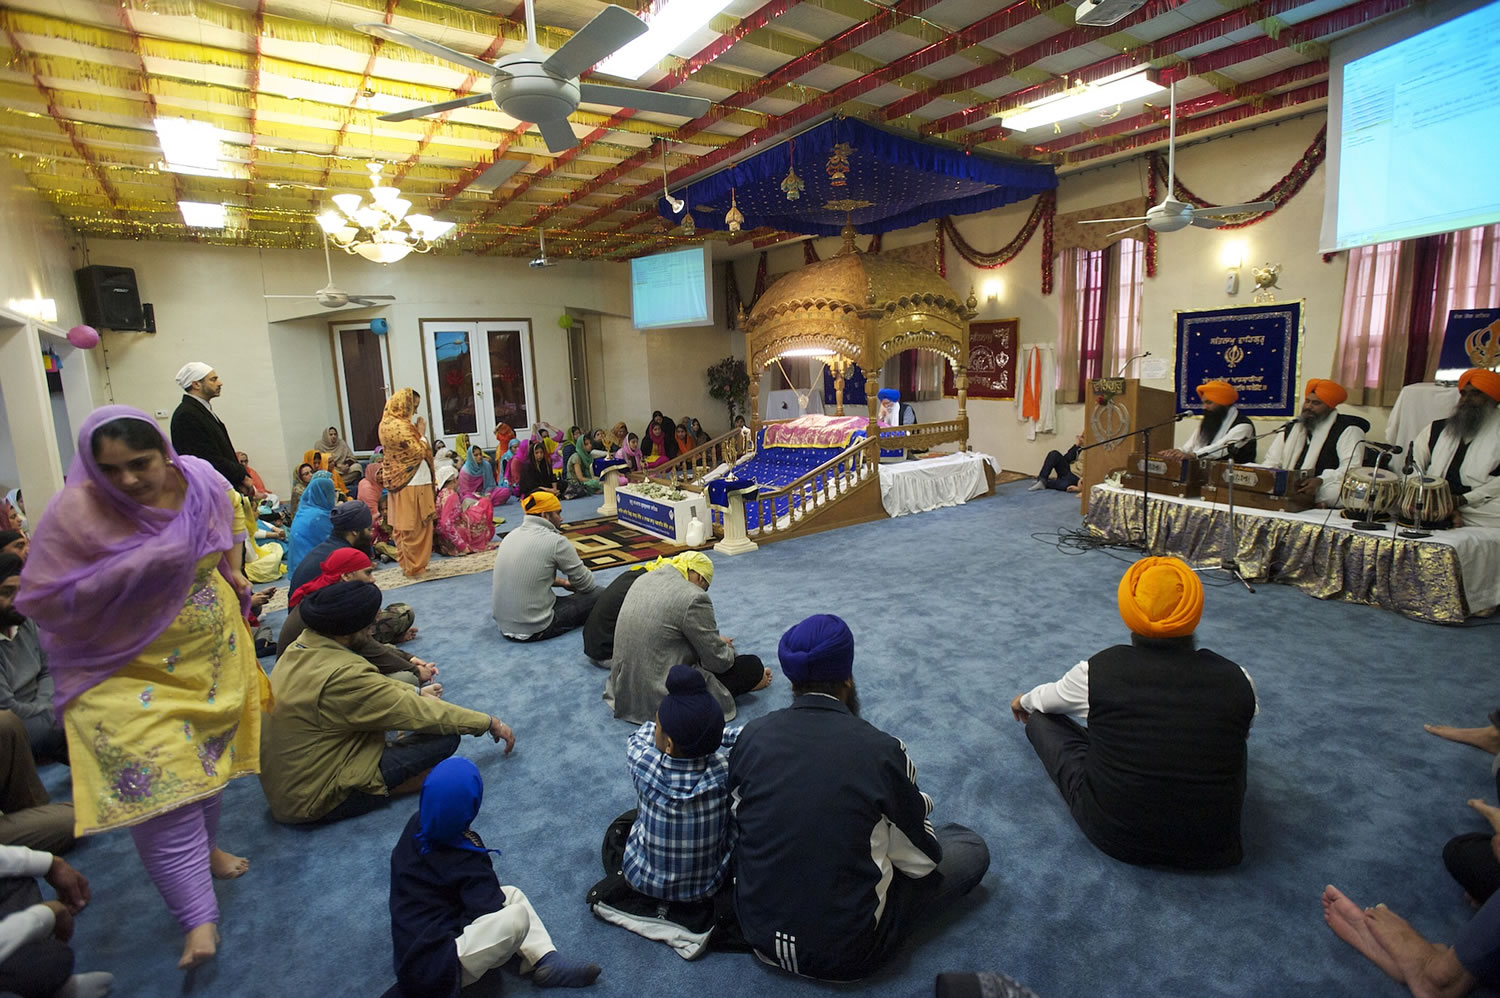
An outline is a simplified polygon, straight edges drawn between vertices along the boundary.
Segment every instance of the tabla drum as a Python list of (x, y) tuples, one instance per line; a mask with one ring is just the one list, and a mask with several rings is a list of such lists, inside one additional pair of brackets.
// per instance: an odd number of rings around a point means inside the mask
[(1425, 476), (1412, 476), (1405, 484), (1397, 510), (1398, 523), (1423, 529), (1444, 529), (1452, 526), (1451, 519), (1455, 506), (1449, 483), (1444, 479)]
[(1350, 520), (1375, 521), (1387, 519), (1400, 500), (1402, 480), (1397, 473), (1388, 469), (1368, 468), (1352, 468), (1345, 477), (1341, 490), (1342, 517)]

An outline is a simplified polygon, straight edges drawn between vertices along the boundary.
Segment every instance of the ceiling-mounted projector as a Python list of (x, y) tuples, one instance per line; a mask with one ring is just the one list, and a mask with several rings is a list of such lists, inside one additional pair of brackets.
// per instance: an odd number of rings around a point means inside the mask
[(1145, 5), (1146, 0), (1084, 0), (1075, 9), (1075, 24), (1100, 27), (1112, 25), (1138, 10)]

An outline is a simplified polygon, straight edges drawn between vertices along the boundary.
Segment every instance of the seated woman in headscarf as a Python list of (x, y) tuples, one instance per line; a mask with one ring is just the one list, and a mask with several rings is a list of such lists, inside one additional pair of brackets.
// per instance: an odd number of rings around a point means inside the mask
[(700, 422), (697, 418), (691, 418), (689, 422), (692, 433), (697, 445), (701, 446), (710, 442), (711, 438), (709, 434), (704, 430)]
[(379, 503), (383, 490), (380, 478), (381, 463), (373, 460), (365, 469), (357, 490), (357, 498), (369, 508), (373, 519), (379, 520)]
[(325, 455), (316, 450), (309, 450), (304, 453), (304, 463), (310, 465), (315, 473), (321, 471), (329, 474), (337, 495), (347, 498), (349, 493), (345, 480), (337, 470), (330, 468)]
[(323, 433), (319, 439), (313, 446), (313, 450), (324, 457), (323, 467), (328, 470), (347, 480), (357, 478), (360, 471), (358, 461), (348, 443), (342, 439), (336, 427), (329, 426)]
[(643, 442), (643, 453), (646, 458), (647, 468), (655, 467), (674, 459), (678, 454), (675, 438), (675, 431), (669, 434), (664, 428), (664, 418), (654, 418), (648, 429), (647, 437)]
[(287, 555), (287, 564), (295, 568), (309, 552), (329, 538), (331, 530), (330, 514), (337, 501), (333, 479), (328, 471), (318, 471), (313, 474), (301, 497), (297, 513), (291, 525)]
[(586, 444), (582, 443), (583, 438), (579, 438), (580, 442), (570, 454), (565, 471), (565, 489), (563, 498), (579, 498), (602, 493), (603, 485), (598, 478), (592, 475), (592, 458)]
[(496, 467), (497, 471), (497, 484), (502, 485), (510, 490), (513, 497), (519, 494), (519, 483), (513, 473), (518, 467), (515, 463), (517, 455), (521, 442), (512, 436), (503, 453), (497, 451)]
[(432, 768), (423, 782), (418, 810), (409, 820), (391, 854), (389, 907), (397, 982), (383, 998), (459, 998), (461, 989), (479, 980), (484, 974), (519, 957), (518, 970), (540, 988), (587, 987), (599, 976), (600, 966), (559, 955), (535, 908), (519, 888), (499, 884), (488, 849), (470, 826), (478, 816), (483, 798), (483, 780), (475, 763), (463, 757), (449, 757)]
[(538, 491), (547, 491), (556, 496), (559, 492), (556, 477), (546, 451), (536, 441), (527, 441), (520, 446), (517, 453), (516, 463), (513, 469), (522, 498)]
[(604, 442), (606, 449), (614, 453), (625, 446), (631, 435), (625, 422), (621, 420), (613, 426)]
[(294, 517), (302, 495), (315, 470), (310, 463), (302, 463), (297, 469), (289, 496), (288, 505), (288, 515)]
[(495, 451), (497, 455), (505, 453), (509, 448), (512, 441), (516, 440), (515, 430), (507, 423), (502, 421), (496, 424), (494, 434), (496, 441)]
[[(285, 537), (285, 532), (261, 523), (257, 520), (253, 503), (247, 496), (237, 491), (232, 491), (230, 497), (240, 508), (247, 527), (243, 572), (252, 583), (272, 582), (285, 573), (283, 545), (267, 538), (274, 536)], [(264, 538), (266, 543), (259, 543)]]
[(451, 557), (484, 551), (491, 546), (495, 529), (492, 500), (487, 496), (465, 495), (456, 482), (462, 473), (454, 473), (450, 467), (444, 466), (438, 470), (436, 481), (438, 488), (435, 500), (436, 517), (434, 543), (438, 553)]
[(675, 431), (675, 442), (679, 454), (684, 454), (696, 448), (698, 444), (693, 434), (689, 421), (685, 420), (677, 424)]
[(464, 460), (457, 471), (456, 482), (459, 493), (465, 498), (478, 498), (491, 492), (496, 486), (493, 466), (483, 451), (476, 446), (466, 448)]
[(564, 435), (561, 430), (544, 421), (540, 421), (533, 426), (531, 441), (535, 444), (540, 442), (540, 446), (544, 449), (555, 472), (561, 472), (563, 468), (563, 460), (561, 450)]
[(646, 467), (646, 459), (642, 452), (638, 436), (631, 432), (627, 437), (625, 443), (614, 452), (616, 458), (627, 462), (627, 471), (644, 471)]

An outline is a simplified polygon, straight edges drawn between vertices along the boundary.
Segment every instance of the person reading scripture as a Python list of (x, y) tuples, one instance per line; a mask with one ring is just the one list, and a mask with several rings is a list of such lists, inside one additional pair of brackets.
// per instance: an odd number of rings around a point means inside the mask
[(185, 393), (170, 420), (170, 436), (174, 449), (179, 453), (198, 457), (208, 462), (233, 488), (254, 488), (223, 423), (211, 407), (211, 401), (222, 394), (223, 384), (215, 371), (206, 363), (191, 362), (181, 367), (175, 379)]
[(1261, 465), (1273, 468), (1314, 471), (1315, 475), (1304, 480), (1297, 487), (1299, 492), (1322, 508), (1338, 508), (1344, 476), (1350, 467), (1356, 463), (1363, 449), (1362, 444), (1370, 427), (1366, 419), (1336, 411), (1347, 398), (1347, 390), (1332, 380), (1314, 378), (1308, 381), (1300, 413), (1294, 422), (1272, 436), (1268, 451)]
[(539, 988), (591, 986), (602, 970), (598, 965), (560, 956), (529, 898), (517, 887), (500, 885), (488, 848), (471, 826), (480, 813), (485, 788), (477, 766), (468, 759), (455, 757), (439, 762), (423, 780), (418, 810), (408, 821), (390, 856), (389, 908), (397, 982), (382, 998), (454, 998), (488, 972), (519, 956), (519, 969)]
[(1464, 372), (1459, 381), (1460, 398), (1452, 414), (1445, 419), (1434, 421), (1412, 441), (1411, 455), (1413, 467), (1421, 474), (1448, 481), (1455, 505), (1451, 525), (1500, 528), (1500, 373), (1476, 368)]
[(1238, 391), (1225, 381), (1210, 381), (1197, 387), (1196, 392), (1203, 403), (1199, 424), (1184, 446), (1163, 451), (1164, 456), (1181, 459), (1193, 456), (1211, 459), (1246, 463), (1255, 461), (1256, 447), (1254, 427), (1249, 418), (1237, 407)]
[[(261, 783), (274, 818), (283, 823), (331, 822), (353, 817), (384, 806), (394, 797), (418, 792), (429, 769), (458, 750), (459, 734), (485, 735), (506, 743), (506, 755), (514, 748), (514, 733), (496, 717), (442, 701), (440, 684), (431, 684), (420, 690), (380, 674), (373, 664), (350, 649), (356, 640), (366, 635), (380, 608), (381, 592), (372, 582), (350, 581), (336, 583), (306, 595), (299, 604), (306, 629), (278, 661), (272, 680), (274, 703), (264, 720)], [(387, 743), (387, 732), (402, 731), (402, 737)]]
[(621, 604), (614, 632), (614, 652), (603, 696), (617, 717), (638, 724), (651, 719), (666, 690), (667, 672), (679, 663), (695, 666), (702, 672), (709, 690), (729, 720), (736, 716), (735, 697), (768, 686), (772, 675), (757, 656), (737, 654), (732, 639), (720, 634), (708, 592), (715, 571), (712, 562), (704, 552), (689, 551), (669, 559), (659, 558), (643, 578), (631, 584)]
[[(0, 846), (0, 994), (22, 998), (102, 998), (112, 990), (113, 975), (102, 972), (73, 974), (74, 955), (67, 944), (73, 935), (74, 919), (92, 900), (88, 879), (62, 859), (47, 852), (19, 846)], [(56, 900), (43, 901), (36, 879), (43, 876), (56, 892)]]
[[(520, 527), (505, 535), (497, 551), (492, 576), (492, 615), (503, 636), (516, 642), (547, 640), (584, 625), (599, 594), (592, 574), (582, 562), (574, 545), (561, 533), (562, 517), (560, 501), (551, 492), (539, 491), (527, 495), (521, 502), (526, 515)], [(552, 592), (554, 586), (570, 590), (572, 595), (559, 598)]]
[(26, 730), (31, 754), (38, 763), (67, 761), (67, 744), (63, 730), (56, 717), (53, 704), (54, 683), (36, 624), (19, 611), (14, 604), (20, 589), (20, 575), (24, 563), (17, 555), (0, 553), (0, 710), (11, 712), (22, 720)]
[(1177, 558), (1143, 558), (1126, 571), (1116, 592), (1120, 614), (1132, 634), (1132, 644), (1112, 646), (1075, 665), (1059, 681), (1042, 684), (1012, 700), (1010, 707), (1080, 828), (1099, 850), (1126, 863), (1194, 869), (1234, 866), (1241, 861), (1240, 815), (1246, 786), (1246, 741), (1257, 706), (1253, 685), (1241, 666), (1197, 646), (1194, 636), (1203, 608), (1203, 585), (1191, 568)]
[(919, 923), (944, 911), (979, 884), (989, 866), (989, 851), (982, 837), (959, 824), (931, 825), (932, 799), (917, 786), (914, 767), (901, 741), (860, 719), (858, 695), (853, 675), (854, 637), (843, 620), (833, 615), (813, 615), (786, 631), (777, 654), (794, 696), (792, 705), (747, 723), (730, 753), (728, 784), (736, 838), (733, 852), (735, 909), (745, 938), (762, 961), (798, 975), (833, 981), (853, 981), (872, 974), (898, 950)]
[(416, 414), (420, 396), (411, 388), (402, 388), (387, 401), (378, 430), (383, 453), (381, 461), (383, 485), (388, 492), (388, 514), (401, 570), (407, 577), (418, 577), (425, 571), (432, 552), (435, 512), (433, 452), (425, 438), (426, 418)]

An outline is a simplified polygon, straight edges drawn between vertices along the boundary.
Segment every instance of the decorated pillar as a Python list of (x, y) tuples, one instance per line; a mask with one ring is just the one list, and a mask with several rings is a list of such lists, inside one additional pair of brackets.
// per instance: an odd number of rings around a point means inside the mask
[(727, 496), (727, 503), (723, 515), (723, 538), (714, 545), (714, 551), (727, 555), (736, 555), (756, 550), (760, 547), (756, 542), (749, 540), (746, 525), (745, 504), (747, 491), (730, 491)]
[(867, 441), (869, 453), (867, 457), (872, 472), (880, 463), (880, 428), (878, 424), (878, 417), (880, 405), (878, 394), (880, 389), (879, 378), (879, 366), (874, 375), (867, 377), (866, 384), (868, 415)]
[(831, 362), (832, 371), (834, 382), (836, 405), (836, 416), (844, 416), (844, 397), (845, 375), (849, 363), (843, 356), (835, 356)]
[(967, 393), (967, 365), (956, 365), (955, 370), (955, 384), (958, 402), (957, 417), (963, 428), (964, 437), (961, 449), (966, 450), (970, 449), (968, 440), (969, 434), (968, 416), (966, 411)]
[(603, 503), (597, 512), (601, 516), (615, 516), (618, 512), (616, 493), (627, 466), (623, 464), (611, 466), (605, 469), (602, 476), (603, 490)]

